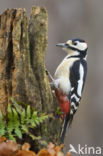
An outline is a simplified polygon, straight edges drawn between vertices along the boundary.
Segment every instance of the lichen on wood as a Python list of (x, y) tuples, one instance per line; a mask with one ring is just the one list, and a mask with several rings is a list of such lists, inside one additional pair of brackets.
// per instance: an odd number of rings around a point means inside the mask
[[(47, 46), (47, 41), (48, 21), (48, 17), (46, 9), (42, 7), (33, 7), (31, 11), (30, 19), (28, 20), (25, 9), (13, 9), (9, 10), (9, 9), (5, 10), (3, 14), (0, 15), (0, 108), (5, 116), (8, 102), (9, 102), (11, 97), (15, 98), (15, 100), (23, 102), (31, 105), (37, 110), (41, 112), (45, 112), (48, 114), (54, 111), (55, 107), (54, 108), (53, 96), (50, 87), (48, 78), (46, 74), (45, 67), (45, 58)], [(45, 124), (45, 131), (42, 126), (41, 130), (48, 139), (52, 138), (58, 139), (60, 128), (60, 123), (58, 119), (54, 117), (54, 119), (50, 119), (47, 123), (47, 127)], [(58, 130), (56, 134), (57, 127)], [(48, 125), (49, 122), (49, 127)]]

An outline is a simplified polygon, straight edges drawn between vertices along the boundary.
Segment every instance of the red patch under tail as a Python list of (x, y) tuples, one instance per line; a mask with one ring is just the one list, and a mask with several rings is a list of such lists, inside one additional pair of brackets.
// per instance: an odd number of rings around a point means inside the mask
[(61, 111), (65, 113), (65, 115), (68, 115), (70, 112), (70, 102), (68, 100), (67, 96), (62, 93), (59, 89), (55, 89), (55, 94), (57, 99), (59, 103), (59, 105), (61, 109)]

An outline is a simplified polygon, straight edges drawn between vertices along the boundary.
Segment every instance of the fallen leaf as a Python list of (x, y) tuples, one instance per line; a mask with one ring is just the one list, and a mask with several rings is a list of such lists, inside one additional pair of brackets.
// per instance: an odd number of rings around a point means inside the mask
[(13, 156), (37, 156), (34, 152), (30, 151), (20, 150)]
[(19, 148), (17, 144), (18, 143), (16, 143), (12, 141), (6, 141), (8, 142), (4, 142), (0, 143), (0, 156), (10, 156), (18, 150)]
[(63, 148), (63, 144), (59, 145), (61, 146), (56, 146), (55, 149), (56, 152), (62, 151), (60, 150)]
[(69, 152), (67, 152), (66, 156), (71, 156), (71, 153)]
[(47, 149), (41, 149), (37, 155), (38, 156), (51, 156), (53, 155), (49, 153)]
[(65, 155), (61, 152), (58, 152), (56, 156), (63, 156)]
[(53, 143), (50, 142), (47, 148), (48, 152), (53, 155), (57, 152), (55, 152), (55, 147)]
[(0, 138), (0, 142), (5, 142), (6, 140), (7, 139), (3, 136), (1, 137)]
[(30, 144), (28, 143), (24, 143), (22, 146), (22, 150), (29, 151), (30, 148)]

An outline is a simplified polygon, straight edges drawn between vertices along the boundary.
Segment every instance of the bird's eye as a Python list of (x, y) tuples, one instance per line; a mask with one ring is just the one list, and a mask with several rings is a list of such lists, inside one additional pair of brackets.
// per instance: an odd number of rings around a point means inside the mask
[(65, 46), (68, 47), (68, 44), (66, 42)]
[(73, 45), (77, 45), (77, 42), (73, 42)]

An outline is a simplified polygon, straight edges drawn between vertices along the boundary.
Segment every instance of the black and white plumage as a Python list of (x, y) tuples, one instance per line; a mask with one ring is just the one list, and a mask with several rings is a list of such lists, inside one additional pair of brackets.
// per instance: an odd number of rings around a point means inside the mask
[(61, 142), (63, 142), (68, 122), (71, 123), (73, 116), (77, 110), (81, 99), (82, 93), (84, 86), (86, 78), (87, 70), (87, 63), (86, 59), (87, 55), (87, 48), (88, 50), (87, 44), (84, 40), (78, 39), (72, 39), (74, 40), (69, 40), (65, 43), (56, 44), (58, 45), (56, 46), (62, 47), (68, 54), (63, 60), (57, 68), (55, 73), (54, 76), (53, 83), (55, 88), (59, 90), (66, 96), (70, 103), (70, 111), (66, 116), (64, 120), (64, 125), (62, 131), (61, 138)]
[(74, 114), (76, 111), (79, 105), (82, 94), (83, 89), (86, 77), (87, 69), (87, 64), (85, 60), (84, 59), (80, 59), (76, 61), (70, 69), (70, 78), (71, 86), (70, 97), (71, 109), (70, 114)]

